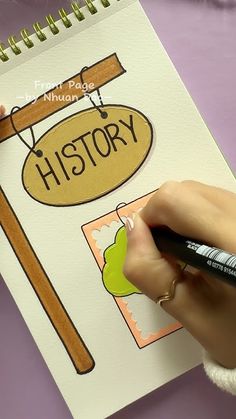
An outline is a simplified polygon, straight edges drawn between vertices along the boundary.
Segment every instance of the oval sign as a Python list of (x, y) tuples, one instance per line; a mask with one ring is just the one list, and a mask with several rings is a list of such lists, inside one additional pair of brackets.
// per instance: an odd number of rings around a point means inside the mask
[(26, 159), (23, 169), (22, 177), (24, 188), (31, 197), (47, 205), (62, 206), (76, 205), (88, 202), (107, 194), (124, 183), (135, 173), (145, 160), (151, 147), (153, 138), (153, 131), (151, 123), (142, 113), (132, 108), (119, 105), (107, 105), (102, 107), (100, 112), (95, 108), (86, 109), (63, 120), (53, 127), (40, 138), (34, 149), (38, 154), (30, 152)]

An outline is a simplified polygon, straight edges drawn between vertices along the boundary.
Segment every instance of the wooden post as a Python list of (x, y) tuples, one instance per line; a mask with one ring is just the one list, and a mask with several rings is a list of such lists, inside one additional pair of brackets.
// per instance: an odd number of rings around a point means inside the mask
[[(2, 227), (20, 263), (52, 324), (63, 343), (78, 373), (83, 374), (90, 372), (94, 367), (95, 363), (90, 353), (83, 340), (76, 329), (65, 308), (59, 298), (29, 241), (21, 225), (2, 188), (0, 188), (0, 219)], [(65, 81), (59, 86), (47, 92), (47, 96), (50, 92), (55, 96), (65, 97), (65, 100), (49, 100), (45, 102), (45, 94), (41, 95), (35, 103), (30, 102), (14, 113), (14, 122), (18, 132), (30, 127), (69, 105), (74, 102), (84, 97), (84, 92), (81, 86), (85, 83), (94, 87), (87, 91), (91, 93), (111, 81), (125, 72), (118, 59), (117, 54), (112, 54), (83, 71), (82, 79), (80, 73)], [(10, 139), (15, 133), (9, 115), (0, 120), (0, 143)]]
[(81, 337), (77, 331), (51, 283), (45, 271), (33, 249), (25, 233), (2, 188), (0, 188), (0, 219), (2, 227), (19, 261), (42, 305), (48, 316), (58, 335), (62, 341), (78, 373), (83, 374), (92, 370), (95, 364), (93, 359)]

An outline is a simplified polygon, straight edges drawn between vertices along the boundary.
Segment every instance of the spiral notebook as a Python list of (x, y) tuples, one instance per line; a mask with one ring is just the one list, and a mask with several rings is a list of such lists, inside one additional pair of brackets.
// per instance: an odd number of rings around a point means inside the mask
[(137, 0), (88, 0), (82, 9), (74, 1), (71, 5), (72, 13), (60, 8), (58, 22), (51, 15), (47, 16), (48, 27), (35, 22), (33, 35), (25, 29), (21, 31), (21, 41), (9, 36), (9, 47), (0, 46), (0, 97), (7, 110), (6, 116), (0, 120), (1, 234), (1, 272), (74, 418), (89, 419), (104, 418), (195, 366), (201, 362), (201, 351), (198, 345), (179, 323), (149, 300), (127, 281), (122, 272), (126, 249), (125, 220), (145, 205), (149, 198), (162, 183), (170, 179), (193, 179), (221, 186), (235, 191), (235, 180), (231, 172)]

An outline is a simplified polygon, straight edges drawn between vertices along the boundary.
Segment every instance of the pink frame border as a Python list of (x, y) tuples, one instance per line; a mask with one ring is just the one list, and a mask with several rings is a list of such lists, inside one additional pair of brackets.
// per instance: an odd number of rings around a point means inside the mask
[[(167, 327), (161, 329), (157, 332), (148, 336), (147, 338), (143, 338), (140, 330), (135, 319), (133, 319), (132, 314), (128, 308), (128, 303), (121, 297), (112, 297), (117, 305), (136, 342), (139, 348), (142, 348), (182, 328), (182, 325), (178, 322), (174, 321)], [(97, 246), (96, 241), (93, 237), (92, 232), (95, 230), (101, 230), (102, 226), (106, 225), (109, 226), (112, 222), (118, 220), (117, 212), (115, 210), (86, 224), (81, 227), (89, 246), (98, 265), (102, 273), (104, 265), (104, 259)], [(132, 213), (137, 212), (141, 208), (145, 206), (147, 202), (155, 192), (155, 191), (119, 208), (119, 213), (120, 217), (132, 216)]]

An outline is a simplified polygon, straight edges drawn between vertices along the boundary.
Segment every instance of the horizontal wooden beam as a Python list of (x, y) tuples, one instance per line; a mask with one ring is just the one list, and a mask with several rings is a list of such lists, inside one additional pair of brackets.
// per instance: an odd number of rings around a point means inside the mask
[[(33, 101), (27, 104), (14, 113), (14, 124), (18, 132), (20, 132), (36, 124), (60, 110), (81, 99), (84, 97), (84, 92), (83, 85), (85, 82), (87, 86), (94, 86), (87, 91), (91, 93), (101, 87), (123, 74), (125, 70), (120, 63), (116, 54), (112, 54), (84, 70), (81, 78), (81, 72), (69, 79), (65, 81), (60, 85), (46, 92), (37, 98), (35, 102)], [(15, 135), (15, 131), (11, 123), (10, 115), (8, 115), (0, 120), (0, 143)], [(60, 101), (56, 99), (60, 97)]]

